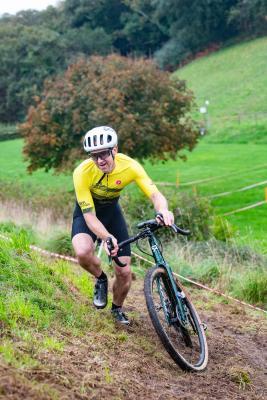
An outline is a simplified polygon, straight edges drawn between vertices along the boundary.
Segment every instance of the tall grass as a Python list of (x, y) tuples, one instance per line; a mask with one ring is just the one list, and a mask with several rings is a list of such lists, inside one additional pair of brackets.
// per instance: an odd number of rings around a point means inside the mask
[(255, 253), (251, 248), (239, 246), (236, 242), (224, 243), (214, 240), (203, 243), (189, 243), (186, 245), (177, 244), (170, 249), (167, 246), (166, 253), (167, 257), (174, 271), (186, 277), (189, 277), (223, 291), (239, 299), (267, 308), (267, 258)]

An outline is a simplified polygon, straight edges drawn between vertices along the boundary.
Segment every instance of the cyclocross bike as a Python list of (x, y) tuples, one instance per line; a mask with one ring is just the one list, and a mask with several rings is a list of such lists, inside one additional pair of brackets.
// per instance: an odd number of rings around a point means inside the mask
[[(186, 291), (178, 280), (174, 276), (171, 268), (165, 260), (163, 256), (159, 239), (156, 238), (155, 231), (165, 226), (158, 223), (156, 219), (153, 219), (142, 222), (136, 226), (142, 231), (117, 245), (121, 248), (130, 243), (138, 242), (141, 239), (147, 238), (155, 261), (155, 266), (148, 270), (145, 277), (144, 286), (144, 292), (148, 311), (154, 327), (163, 345), (169, 354), (173, 359), (183, 370), (192, 371), (201, 371), (206, 368), (208, 361), (208, 350), (205, 332), (205, 326), (201, 321), (196, 310), (191, 301)], [(171, 227), (176, 234), (189, 235), (190, 232), (179, 227), (174, 224)], [(125, 266), (116, 256), (112, 259), (121, 267)], [(113, 248), (112, 240), (107, 240), (109, 251)], [(156, 218), (161, 218), (158, 214)]]

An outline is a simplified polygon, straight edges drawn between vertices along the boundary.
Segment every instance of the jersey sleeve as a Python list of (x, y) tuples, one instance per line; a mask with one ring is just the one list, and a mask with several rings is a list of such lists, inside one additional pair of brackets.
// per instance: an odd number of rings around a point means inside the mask
[(157, 187), (149, 177), (143, 167), (136, 161), (134, 161), (135, 178), (134, 180), (145, 195), (150, 198), (153, 193), (159, 192), (158, 188)]
[(93, 199), (89, 188), (90, 186), (89, 180), (87, 175), (77, 168), (74, 172), (73, 175), (73, 179), (74, 185), (77, 201), (83, 213), (86, 213), (90, 211), (94, 211), (95, 208)]

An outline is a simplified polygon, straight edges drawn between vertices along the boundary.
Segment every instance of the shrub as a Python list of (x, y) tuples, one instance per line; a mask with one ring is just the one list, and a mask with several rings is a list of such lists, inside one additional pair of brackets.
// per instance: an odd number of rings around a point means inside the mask
[(261, 304), (267, 307), (267, 274), (266, 269), (262, 268), (258, 268), (252, 267), (255, 269), (242, 276), (242, 279), (236, 279), (233, 285), (232, 289), (232, 293), (239, 298), (252, 303), (257, 304)]
[[(205, 240), (211, 237), (212, 232), (211, 228), (213, 219), (213, 211), (212, 207), (207, 199), (201, 197), (196, 194), (186, 193), (178, 193), (170, 191), (166, 195), (169, 205), (169, 209), (173, 211), (176, 223), (182, 227), (189, 229), (191, 233), (190, 240)], [(130, 229), (142, 220), (154, 218), (155, 213), (154, 208), (144, 195), (136, 192), (128, 192), (122, 196), (121, 204), (126, 214)], [(171, 229), (163, 229), (157, 233), (162, 238), (167, 239), (173, 237), (173, 233)], [(175, 236), (182, 239), (183, 240), (181, 236)]]
[(68, 232), (58, 232), (51, 238), (49, 240), (46, 245), (46, 248), (51, 251), (54, 252), (65, 255), (69, 255), (73, 256), (75, 254), (74, 253), (71, 241), (70, 233)]
[(119, 132), (120, 146), (121, 151), (141, 160), (146, 158), (155, 159), (165, 159), (169, 156), (176, 158), (178, 151), (185, 148), (192, 150), (196, 144), (198, 133), (194, 123), (188, 114), (191, 108), (193, 99), (192, 93), (186, 89), (184, 81), (170, 79), (169, 73), (160, 71), (151, 60), (125, 58), (117, 55), (111, 55), (106, 57), (95, 56), (88, 59), (81, 59), (68, 68), (64, 76), (59, 76), (52, 80), (46, 82), (44, 92), (41, 98), (36, 98), (36, 106), (29, 109), (26, 122), (20, 126), (20, 131), (25, 137), (24, 155), (30, 161), (28, 169), (32, 171), (42, 167), (48, 170), (53, 167), (59, 170), (73, 168), (75, 161), (83, 156), (82, 138), (86, 131), (94, 126), (105, 125), (110, 125)]
[(224, 241), (224, 242), (233, 237), (234, 237), (235, 231), (235, 230), (231, 224), (224, 218), (220, 216), (215, 216), (213, 220), (212, 231), (214, 236), (217, 240)]

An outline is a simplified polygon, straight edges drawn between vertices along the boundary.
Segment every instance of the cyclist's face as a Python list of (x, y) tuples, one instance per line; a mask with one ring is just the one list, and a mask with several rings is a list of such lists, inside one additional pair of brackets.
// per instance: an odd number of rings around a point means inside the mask
[(117, 152), (117, 151), (116, 147), (112, 149), (107, 149), (99, 151), (92, 152), (90, 155), (93, 160), (99, 169), (105, 173), (109, 173), (110, 172), (114, 169), (115, 165), (114, 157)]

